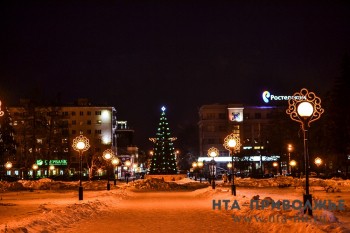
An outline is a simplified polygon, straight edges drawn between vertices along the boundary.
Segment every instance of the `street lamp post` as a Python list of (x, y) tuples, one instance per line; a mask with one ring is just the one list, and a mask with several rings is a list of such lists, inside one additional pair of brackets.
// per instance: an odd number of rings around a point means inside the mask
[(11, 162), (9, 160), (7, 163), (6, 161), (5, 168), (8, 170), (10, 170), (12, 167), (13, 166)]
[(197, 164), (199, 171), (200, 184), (202, 181), (202, 169), (204, 165), (205, 164), (201, 161), (198, 161)]
[[(232, 168), (233, 166), (231, 162), (227, 163), (227, 167), (231, 172), (232, 170)], [(232, 177), (234, 175), (230, 174), (228, 176), (228, 182), (231, 183)], [(232, 190), (231, 191), (232, 193)]]
[(110, 190), (109, 175), (109, 167), (111, 159), (114, 157), (114, 154), (112, 150), (110, 149), (106, 149), (103, 153), (103, 158), (106, 162), (107, 166), (106, 164), (107, 174), (107, 190)]
[(212, 180), (212, 189), (215, 189), (215, 182), (216, 166), (216, 162), (214, 158), (218, 156), (219, 154), (219, 150), (217, 148), (213, 147), (211, 147), (208, 151), (208, 156), (212, 158), (212, 159), (209, 163), (209, 169)]
[(129, 167), (131, 166), (131, 162), (129, 160), (125, 161), (125, 164), (123, 164), (127, 167), (125, 176), (126, 178), (126, 184), (128, 184), (129, 178)]
[(295, 173), (293, 172), (294, 170), (294, 168), (296, 165), (297, 164), (295, 160), (291, 160), (289, 164), (289, 165), (291, 168), (291, 174)]
[(312, 208), (305, 208), (308, 201), (309, 203), (309, 207), (313, 206), (312, 205), (312, 196), (309, 192), (309, 165), (308, 142), (308, 132), (310, 125), (310, 123), (319, 119), (321, 115), (324, 111), (321, 106), (321, 99), (314, 94), (316, 93), (309, 92), (306, 88), (302, 88), (300, 92), (296, 92), (288, 101), (289, 106), (286, 112), (290, 117), (293, 120), (301, 123), (301, 127), (303, 132), (304, 146), (304, 150), (305, 172), (306, 176), (305, 189), (305, 194), (303, 198), (304, 200), (304, 213), (306, 213), (306, 209), (309, 215), (312, 215)]
[(54, 165), (50, 165), (49, 168), (49, 172), (50, 170), (51, 175), (53, 175), (53, 171), (55, 170), (55, 166)]
[(278, 162), (273, 162), (273, 167), (275, 167), (276, 171), (276, 176), (278, 173)]
[(222, 145), (226, 148), (225, 149), (229, 150), (230, 155), (232, 160), (231, 163), (231, 173), (232, 179), (231, 190), (231, 194), (235, 196), (236, 196), (236, 187), (234, 181), (234, 154), (237, 152), (239, 152), (241, 144), (240, 145), (240, 140), (239, 135), (232, 133), (231, 132), (224, 140), (224, 144)]
[(83, 195), (82, 176), (82, 158), (83, 152), (87, 151), (90, 148), (89, 139), (82, 135), (80, 135), (73, 139), (73, 143), (72, 145), (73, 149), (79, 152), (80, 162), (80, 171), (79, 194), (79, 200), (83, 200)]
[(118, 178), (118, 169), (119, 159), (115, 157), (112, 159), (112, 163), (116, 168), (116, 175), (114, 175), (114, 184), (115, 186)]
[(316, 164), (318, 172), (318, 177), (319, 175), (319, 167), (322, 163), (323, 162), (321, 158), (317, 157), (316, 159), (315, 157), (314, 163)]
[(195, 182), (197, 179), (197, 162), (193, 162), (192, 165), (193, 171), (195, 178)]
[(290, 160), (291, 152), (293, 149), (293, 148), (292, 144), (288, 144), (287, 151), (288, 149), (288, 173), (291, 173), (291, 168), (289, 164), (290, 164)]
[(33, 172), (33, 179), (35, 179), (37, 175), (37, 172), (38, 166), (35, 162), (32, 166)]

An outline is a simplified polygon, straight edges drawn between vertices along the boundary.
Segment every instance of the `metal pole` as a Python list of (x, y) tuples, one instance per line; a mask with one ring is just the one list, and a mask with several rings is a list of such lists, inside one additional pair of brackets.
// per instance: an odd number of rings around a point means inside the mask
[(109, 175), (109, 165), (107, 165), (107, 190), (110, 190)]
[(83, 200), (83, 194), (82, 179), (82, 151), (79, 151), (80, 159), (80, 177), (79, 192), (79, 200)]
[(231, 172), (232, 178), (231, 176), (232, 180), (231, 193), (231, 194), (235, 196), (236, 196), (236, 187), (234, 181), (234, 160), (233, 158), (234, 154), (232, 149), (231, 154), (231, 159), (232, 159), (231, 163), (232, 163)]
[(116, 187), (116, 177), (118, 174), (118, 166), (116, 166), (117, 175), (114, 174), (114, 184)]
[(215, 169), (216, 163), (215, 165), (215, 161), (214, 159), (211, 161), (212, 165), (211, 163), (212, 170), (211, 168), (212, 172), (211, 170), (212, 174), (212, 189), (215, 189)]
[(215, 177), (214, 172), (213, 170), (212, 179), (212, 189), (215, 189)]
[[(304, 146), (304, 150), (305, 168), (306, 181), (305, 184), (305, 192), (306, 192), (304, 196), (304, 214), (306, 213), (306, 209), (305, 208), (307, 201), (309, 201), (311, 207), (312, 207), (312, 196), (309, 192), (309, 163), (308, 144), (308, 127), (303, 124), (303, 130)], [(310, 216), (312, 216), (312, 208), (311, 208), (307, 208), (307, 211)]]
[(291, 174), (291, 170), (290, 161), (290, 151), (288, 154), (288, 170), (289, 174)]

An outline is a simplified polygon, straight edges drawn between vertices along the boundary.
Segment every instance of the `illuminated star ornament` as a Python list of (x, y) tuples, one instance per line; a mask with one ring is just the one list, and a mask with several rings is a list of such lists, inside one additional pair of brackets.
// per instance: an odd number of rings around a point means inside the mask
[[(3, 116), (4, 114), (3, 110), (2, 112), (1, 109), (1, 100), (0, 102), (0, 116)], [(164, 108), (164, 107), (163, 106), (163, 108)]]
[(163, 112), (167, 109), (165, 107), (164, 105), (161, 109)]

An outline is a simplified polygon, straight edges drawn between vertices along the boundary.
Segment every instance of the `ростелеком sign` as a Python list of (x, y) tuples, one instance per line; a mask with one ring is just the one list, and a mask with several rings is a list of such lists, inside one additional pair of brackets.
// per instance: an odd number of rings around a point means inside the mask
[(303, 96), (291, 96), (277, 95), (273, 95), (268, 91), (264, 91), (262, 94), (263, 101), (266, 103), (269, 103), (271, 101), (275, 101), (288, 100), (293, 98), (296, 99), (300, 99), (304, 98), (305, 100), (305, 97)]

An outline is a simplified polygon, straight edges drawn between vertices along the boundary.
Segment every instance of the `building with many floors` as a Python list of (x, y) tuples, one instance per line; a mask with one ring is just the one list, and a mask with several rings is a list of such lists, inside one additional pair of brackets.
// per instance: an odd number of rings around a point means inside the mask
[(31, 164), (36, 164), (39, 166), (35, 176), (39, 177), (53, 175), (75, 174), (77, 170), (79, 162), (78, 152), (72, 149), (72, 142), (74, 138), (82, 134), (88, 138), (91, 148), (83, 154), (86, 165), (84, 171), (85, 176), (88, 172), (87, 168), (94, 165), (88, 161), (99, 157), (105, 149), (110, 149), (117, 154), (117, 110), (112, 106), (105, 106), (93, 105), (86, 99), (79, 99), (74, 105), (68, 106), (35, 106), (28, 100), (22, 100), (19, 106), (14, 106), (8, 108), (13, 120), (13, 125), (15, 132), (15, 138), (18, 144), (17, 153), (12, 159), (13, 167), (11, 175), (26, 176), (27, 171), (29, 176), (34, 176), (34, 171)]
[[(272, 136), (271, 127), (274, 123), (274, 119), (281, 111), (285, 111), (285, 107), (267, 106), (245, 106), (241, 104), (212, 104), (201, 106), (199, 110), (199, 147), (200, 154), (199, 161), (208, 161), (212, 160), (207, 155), (209, 148), (213, 147), (219, 149), (219, 157), (215, 158), (219, 168), (222, 170), (228, 170), (227, 165), (232, 159), (228, 151), (224, 146), (224, 140), (226, 136), (232, 133), (239, 136), (241, 144), (240, 151), (234, 158), (235, 162), (235, 171), (243, 173), (266, 173), (271, 171), (272, 161), (280, 161), (280, 155), (269, 153), (267, 149), (269, 147), (270, 137)], [(286, 163), (281, 163), (281, 169), (286, 169)]]

